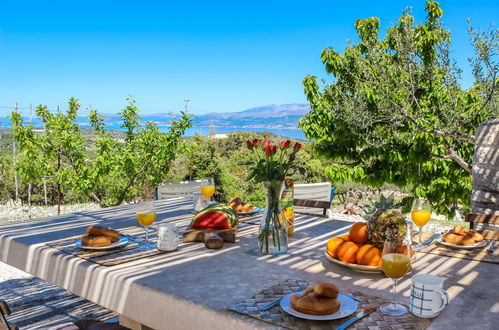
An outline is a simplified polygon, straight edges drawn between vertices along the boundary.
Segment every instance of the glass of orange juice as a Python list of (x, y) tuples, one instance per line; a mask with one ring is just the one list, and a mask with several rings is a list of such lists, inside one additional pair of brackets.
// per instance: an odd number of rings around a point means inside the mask
[(140, 225), (144, 228), (146, 236), (144, 242), (140, 244), (138, 248), (141, 250), (149, 250), (155, 248), (155, 244), (149, 243), (148, 239), (149, 233), (148, 228), (155, 222), (156, 216), (156, 211), (155, 206), (153, 201), (143, 202), (144, 203), (137, 204), (136, 209), (136, 218)]
[(215, 187), (213, 178), (206, 178), (208, 179), (203, 179), (201, 182), (201, 186), (200, 190), (202, 195), (205, 200), (209, 200), (213, 195), (215, 191)]
[(379, 309), (382, 313), (395, 316), (403, 315), (407, 313), (407, 308), (404, 306), (396, 302), (397, 282), (405, 275), (409, 272), (411, 265), (411, 246), (409, 240), (395, 240), (387, 239), (384, 243), (382, 255), (382, 269), (386, 276), (392, 279), (393, 283), (393, 299), (392, 303), (381, 306)]
[(429, 222), (431, 216), (431, 212), (429, 203), (427, 199), (423, 198), (418, 198), (413, 201), (411, 212), (411, 216), (413, 223), (419, 227), (419, 243), (416, 247), (423, 247), (422, 242), (422, 232), (423, 226)]

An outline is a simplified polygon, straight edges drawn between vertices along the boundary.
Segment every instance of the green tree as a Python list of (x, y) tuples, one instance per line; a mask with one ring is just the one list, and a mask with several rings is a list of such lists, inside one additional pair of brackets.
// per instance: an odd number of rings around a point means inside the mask
[(474, 134), (478, 124), (498, 116), (497, 77), (499, 67), (496, 61), (498, 46), (498, 29), (493, 29), (487, 33), (476, 31), (470, 27), (469, 33), (471, 42), (475, 50), (475, 57), (470, 61), (475, 78), (472, 88), (464, 89), (460, 86), (460, 70), (450, 56), (450, 32), (446, 30), (442, 22), (443, 11), (435, 1), (426, 1), (427, 20), (420, 24), (415, 24), (413, 15), (407, 9), (393, 26), (388, 29), (383, 38), (379, 36), (379, 19), (375, 17), (357, 20), (355, 26), (359, 39), (358, 43), (347, 45), (342, 54), (330, 47), (323, 50), (321, 60), (325, 65), (326, 72), (334, 77), (333, 81), (320, 87), (315, 76), (307, 76), (304, 80), (305, 92), (313, 110), (299, 123), (307, 137), (317, 141), (317, 150), (335, 161), (336, 165), (329, 167), (325, 174), (334, 181), (353, 180), (378, 187), (386, 182), (402, 187), (410, 187), (414, 195), (427, 197), (439, 213), (452, 215), (454, 211), (452, 206), (456, 203), (468, 205), (472, 185), (471, 168), (474, 146)]
[[(284, 139), (267, 132), (260, 133), (246, 132), (234, 132), (224, 139), (216, 139), (200, 136), (191, 137), (183, 139), (181, 152), (175, 161), (168, 176), (167, 181), (189, 180), (189, 173), (192, 173), (192, 179), (201, 179), (207, 177), (214, 177), (216, 187), (214, 199), (221, 202), (227, 202), (231, 197), (239, 196), (246, 202), (262, 207), (264, 203), (264, 193), (262, 185), (244, 181), (250, 171), (248, 167), (241, 164), (250, 162), (252, 159), (246, 145), (246, 140), (269, 140), (276, 144)], [(312, 149), (309, 143), (303, 142), (303, 150), (296, 154), (296, 165), (305, 169), (305, 174), (295, 173), (291, 178), (300, 183), (320, 182), (325, 180), (323, 169), (329, 162), (322, 157), (312, 154)]]
[[(30, 163), (41, 165), (32, 167), (20, 165), (17, 169), (25, 179), (39, 180), (43, 177), (54, 178), (64, 192), (72, 188), (103, 206), (118, 205), (136, 196), (141, 186), (155, 186), (164, 180), (177, 153), (178, 144), (186, 129), (191, 126), (192, 122), (188, 113), (184, 111), (171, 123), (168, 133), (161, 133), (153, 122), (142, 123), (134, 100), (128, 100), (129, 104), (120, 112), (125, 139), (120, 139), (105, 130), (104, 117), (94, 110), (90, 111), (89, 119), (96, 137), (96, 142), (88, 145), (76, 120), (80, 106), (73, 97), (69, 102), (68, 110), (64, 113), (51, 113), (46, 106), (38, 106), (37, 115), (42, 119), (45, 129), (45, 135), (35, 133), (32, 126), (24, 126), (22, 117), (14, 111), (11, 116), (13, 128), (26, 164)], [(55, 162), (56, 166), (49, 166)]]

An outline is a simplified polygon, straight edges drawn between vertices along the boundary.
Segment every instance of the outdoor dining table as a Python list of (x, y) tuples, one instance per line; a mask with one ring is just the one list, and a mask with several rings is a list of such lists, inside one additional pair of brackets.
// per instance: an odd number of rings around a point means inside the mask
[[(298, 278), (309, 282), (330, 281), (339, 286), (341, 290), (354, 290), (391, 299), (391, 281), (383, 274), (361, 273), (331, 263), (324, 258), (325, 245), (329, 238), (347, 232), (351, 223), (313, 216), (299, 215), (296, 219), (295, 235), (290, 238), (288, 254), (278, 256), (261, 256), (256, 252), (258, 225), (240, 224), (236, 243), (227, 243), (219, 250), (207, 250), (202, 243), (180, 243), (179, 248), (174, 251), (107, 267), (65, 253), (46, 245), (46, 242), (82, 234), (87, 226), (97, 224), (118, 229), (137, 225), (133, 205), (128, 205), (9, 224), (0, 226), (0, 261), (4, 262), (120, 314), (125, 322), (155, 329), (242, 329), (271, 328), (276, 326), (227, 310), (230, 306), (284, 280)], [(418, 253), (410, 274), (405, 276), (399, 283), (399, 300), (408, 303), (411, 275), (418, 273), (435, 274), (445, 279), (444, 287), (452, 297), (449, 306), (429, 325), (428, 329), (497, 329), (499, 322), (499, 265), (471, 260)], [(192, 200), (184, 198), (156, 201), (157, 223), (168, 222), (177, 223), (180, 232), (186, 229), (192, 218)]]

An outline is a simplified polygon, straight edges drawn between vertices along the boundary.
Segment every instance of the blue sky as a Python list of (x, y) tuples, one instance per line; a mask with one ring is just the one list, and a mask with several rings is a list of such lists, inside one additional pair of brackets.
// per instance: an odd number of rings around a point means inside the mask
[[(89, 105), (106, 113), (117, 113), (123, 106), (128, 95), (132, 94), (144, 113), (175, 111), (182, 107), (184, 99), (190, 98), (190, 112), (197, 114), (214, 111), (238, 111), (265, 104), (305, 103), (301, 81), (306, 74), (324, 76), (324, 70), (319, 58), (322, 49), (328, 45), (342, 50), (348, 39), (355, 39), (354, 21), (360, 17), (376, 16), (381, 18), (382, 31), (391, 25), (406, 6), (412, 6), (417, 22), (424, 20), (424, 0), (367, 1), (198, 1), (13, 1), (2, 0), (0, 10), (0, 106), (10, 106), (16, 101), (22, 106), (46, 104), (51, 108), (64, 107), (68, 99), (73, 96), (79, 99), (84, 109)], [(446, 1), (440, 2), (446, 14), (444, 21), (452, 33), (454, 55), (464, 69), (463, 84), (468, 87), (472, 80), (466, 60), (472, 53), (468, 42), (466, 18), (471, 18), (474, 27), (486, 29), (498, 18), (499, 1)], [(0, 108), (0, 116), (5, 116), (10, 110)]]

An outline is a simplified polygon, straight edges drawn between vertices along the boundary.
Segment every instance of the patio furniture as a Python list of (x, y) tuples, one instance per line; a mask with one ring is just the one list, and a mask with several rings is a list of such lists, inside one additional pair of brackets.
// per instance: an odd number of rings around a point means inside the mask
[(74, 322), (75, 325), (81, 330), (129, 330), (129, 328), (122, 326), (115, 322), (114, 323), (106, 322), (99, 321), (99, 320), (86, 319), (84, 320), (79, 320)]
[(482, 235), (483, 235), (485, 239), (499, 240), (499, 215), (474, 214), (465, 214), (465, 221), (470, 223), (470, 229), (476, 229), (476, 224), (484, 224), (489, 225), (482, 231)]
[[(392, 296), (388, 289), (392, 281), (381, 274), (358, 273), (323, 259), (326, 243), (330, 238), (348, 232), (351, 223), (325, 219), (313, 216), (297, 215), (295, 221), (295, 234), (290, 239), (288, 254), (277, 257), (262, 257), (256, 254), (258, 226), (240, 223), (237, 243), (227, 243), (221, 250), (207, 250), (202, 243), (180, 243), (178, 250), (109, 267), (99, 265), (47, 246), (47, 242), (76, 235), (83, 232), (88, 225), (96, 224), (122, 229), (137, 225), (132, 204), (88, 212), (0, 225), (0, 260), (120, 314), (125, 326), (133, 328), (132, 323), (156, 329), (268, 329), (270, 324), (227, 310), (233, 305), (287, 279), (301, 278), (310, 282), (331, 281), (346, 291), (384, 297), (388, 302)], [(452, 301), (439, 317), (431, 321), (428, 330), (449, 329), (449, 323), (459, 320), (459, 327), (469, 329), (493, 329), (497, 322), (496, 306), (499, 288), (496, 284), (498, 264), (438, 255), (417, 253), (418, 259), (411, 265), (411, 273), (428, 272), (445, 278), (445, 288), (451, 296)], [(177, 225), (181, 232), (189, 225), (192, 218), (192, 201), (186, 198), (156, 200), (157, 223), (169, 222)], [(399, 284), (399, 300), (407, 301), (410, 289), (411, 275), (404, 277)], [(463, 306), (472, 306), (472, 313), (463, 318)]]
[(201, 184), (201, 180), (192, 180), (190, 181), (172, 182), (162, 183), (157, 187), (155, 189), (155, 196), (156, 200), (176, 197), (183, 196), (187, 196), (192, 197), (193, 192), (200, 192)]
[[(63, 323), (54, 327), (52, 327), (48, 330), (76, 330), (80, 329), (87, 330), (127, 330), (128, 328), (119, 325), (115, 319), (109, 320), (105, 322), (98, 320), (90, 319), (77, 320), (79, 321)], [(19, 327), (8, 322), (6, 317), (12, 314), (12, 313), (6, 301), (0, 300), (0, 330), (18, 330)]]
[(6, 302), (2, 300), (0, 300), (0, 330), (16, 330), (19, 328), (16, 326), (8, 323), (6, 317), (11, 314), (11, 312)]
[[(295, 213), (299, 214), (312, 215), (324, 217), (327, 217), (326, 212), (331, 208), (331, 202), (314, 200), (294, 199), (294, 203), (295, 209)], [(313, 212), (315, 211), (319, 211), (323, 214)], [(305, 210), (310, 212), (302, 212)], [(314, 210), (318, 208), (320, 210)]]
[(329, 210), (334, 193), (334, 189), (329, 182), (321, 182), (323, 183), (301, 184), (294, 184), (295, 213), (321, 215), (326, 216), (328, 208)]

